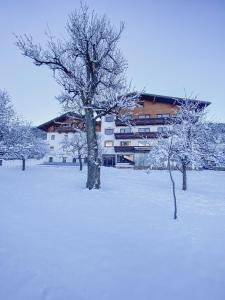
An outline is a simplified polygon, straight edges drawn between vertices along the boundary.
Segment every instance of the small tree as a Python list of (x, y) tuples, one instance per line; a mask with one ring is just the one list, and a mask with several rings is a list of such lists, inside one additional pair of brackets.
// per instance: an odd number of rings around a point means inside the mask
[(63, 139), (62, 144), (62, 150), (67, 152), (71, 154), (74, 158), (78, 158), (79, 162), (80, 170), (81, 172), (83, 167), (82, 162), (82, 158), (87, 156), (87, 142), (85, 133), (81, 131), (77, 131), (72, 137), (68, 137)]
[(209, 132), (205, 117), (206, 113), (204, 108), (200, 107), (198, 101), (184, 99), (180, 104), (179, 109), (174, 117), (169, 121), (169, 130), (167, 134), (167, 138), (160, 138), (153, 151), (150, 152), (150, 162), (153, 166), (160, 165), (164, 167), (170, 156), (170, 162), (173, 162), (174, 167), (178, 169), (182, 174), (182, 189), (187, 190), (187, 168), (193, 168), (197, 169), (202, 167), (204, 158), (206, 154), (209, 143)]
[(17, 120), (12, 125), (10, 129), (9, 134), (5, 142), (6, 151), (5, 156), (6, 159), (18, 159), (22, 160), (22, 170), (24, 171), (26, 167), (26, 160), (33, 158), (39, 159), (43, 157), (46, 153), (47, 149), (47, 145), (42, 139), (37, 137), (34, 133), (30, 124), (23, 123)]
[(96, 120), (107, 114), (116, 113), (120, 111), (126, 111), (136, 105), (137, 95), (133, 94), (127, 94), (125, 75), (127, 64), (118, 47), (119, 40), (124, 27), (122, 22), (118, 30), (113, 27), (106, 16), (99, 17), (94, 11), (90, 12), (89, 8), (85, 5), (81, 4), (80, 10), (73, 12), (69, 17), (66, 29), (68, 37), (60, 41), (49, 34), (47, 46), (44, 50), (39, 44), (34, 43), (32, 37), (24, 36), (25, 37), (18, 36), (16, 44), (24, 55), (32, 59), (35, 65), (40, 66), (45, 65), (51, 69), (58, 84), (59, 83), (63, 89), (63, 93), (58, 97), (60, 103), (68, 109), (80, 114), (84, 117), (87, 139), (88, 173), (86, 187), (89, 189), (96, 188), (100, 188), (100, 167), (101, 163), (98, 154), (98, 147), (96, 129)]

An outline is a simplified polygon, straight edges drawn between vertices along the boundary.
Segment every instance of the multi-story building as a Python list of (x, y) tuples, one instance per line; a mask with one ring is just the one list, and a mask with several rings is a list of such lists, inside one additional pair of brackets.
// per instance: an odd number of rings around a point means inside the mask
[[(147, 163), (147, 157), (151, 147), (155, 142), (159, 133), (166, 132), (169, 126), (169, 121), (175, 114), (183, 100), (179, 98), (142, 93), (140, 96), (137, 107), (127, 116), (125, 121), (116, 116), (110, 115), (104, 116), (101, 121), (97, 122), (96, 127), (97, 132), (101, 135), (102, 160), (103, 166), (129, 167), (131, 166), (144, 167)], [(72, 113), (70, 114), (65, 114), (39, 126), (39, 128), (47, 132), (47, 137), (50, 153), (47, 158), (48, 162), (74, 162), (75, 158), (63, 152), (60, 145), (63, 139), (67, 136), (69, 137), (76, 133), (77, 128), (85, 130), (84, 123), (77, 114)], [(207, 107), (211, 102), (191, 100), (197, 102), (199, 107)]]

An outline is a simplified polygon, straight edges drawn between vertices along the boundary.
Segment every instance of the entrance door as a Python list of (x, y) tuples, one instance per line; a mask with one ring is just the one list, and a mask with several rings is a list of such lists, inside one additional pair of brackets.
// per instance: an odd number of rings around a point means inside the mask
[(103, 155), (103, 166), (110, 167), (114, 167), (115, 165), (115, 155)]

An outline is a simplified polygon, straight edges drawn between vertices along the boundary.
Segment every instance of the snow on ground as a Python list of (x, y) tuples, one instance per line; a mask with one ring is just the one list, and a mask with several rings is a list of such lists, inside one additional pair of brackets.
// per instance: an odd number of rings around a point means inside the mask
[(204, 300), (221, 300), (225, 298), (225, 172), (205, 171), (188, 173), (189, 192), (180, 191), (180, 174), (175, 174), (178, 191), (178, 221), (172, 219), (173, 213), (172, 198), (169, 179), (167, 171), (153, 171), (149, 174), (143, 171), (123, 170), (108, 168), (102, 168), (102, 189), (98, 191), (86, 191), (85, 186), (86, 170), (81, 173), (74, 167), (45, 166), (30, 164), (25, 172), (20, 171), (20, 167), (12, 164), (0, 168), (0, 299), (5, 300), (150, 300)]

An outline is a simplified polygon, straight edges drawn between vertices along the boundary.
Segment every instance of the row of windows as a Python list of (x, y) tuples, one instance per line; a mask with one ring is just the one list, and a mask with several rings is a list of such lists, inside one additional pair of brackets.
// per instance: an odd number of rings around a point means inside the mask
[[(67, 157), (62, 157), (62, 162), (65, 163), (67, 162)], [(49, 157), (49, 163), (53, 163), (54, 160), (53, 157)], [(72, 163), (76, 163), (76, 158), (73, 158), (72, 161)], [(84, 158), (84, 163), (87, 163), (87, 158)]]
[[(122, 128), (120, 129), (120, 133), (130, 133), (132, 132), (131, 128), (127, 127), (128, 128)], [(106, 128), (105, 130), (105, 134), (108, 135), (113, 135), (114, 133), (114, 129), (110, 128)], [(138, 128), (138, 132), (150, 132), (150, 128)], [(165, 127), (158, 127), (157, 130), (159, 132), (166, 132), (167, 130), (167, 128)], [(51, 135), (50, 139), (53, 140), (55, 140), (55, 135)], [(68, 138), (68, 137), (67, 133), (65, 136), (64, 134), (64, 138)]]
[[(131, 133), (132, 131), (132, 129), (128, 127), (126, 128), (122, 128), (120, 129), (120, 133)], [(106, 128), (108, 129), (105, 129), (105, 134), (108, 135), (112, 135), (114, 133), (114, 129), (110, 128)], [(150, 128), (138, 128), (138, 132), (143, 133), (150, 132)], [(159, 132), (167, 132), (168, 128), (166, 127), (158, 127), (157, 130)]]
[[(115, 146), (114, 145), (114, 141), (110, 140), (104, 142), (104, 146), (108, 148), (111, 147)], [(121, 141), (120, 144), (120, 146), (124, 147), (129, 146), (131, 146), (131, 141)], [(142, 140), (143, 141), (138, 141), (138, 146), (148, 146), (150, 145), (148, 141)]]
[[(151, 118), (151, 115), (149, 114), (141, 114), (137, 116), (133, 115), (127, 115), (127, 117), (125, 118), (130, 119), (135, 118), (135, 119), (139, 118), (137, 119), (146, 119)], [(166, 118), (170, 117), (170, 114), (166, 113), (159, 113), (161, 114), (156, 114), (157, 118)], [(105, 117), (105, 122), (113, 122), (114, 120), (114, 116), (112, 115), (108, 115), (106, 116)]]
[[(55, 140), (55, 135), (53, 133), (50, 138), (51, 140)], [(64, 138), (68, 138), (68, 134), (66, 134), (65, 133)]]

